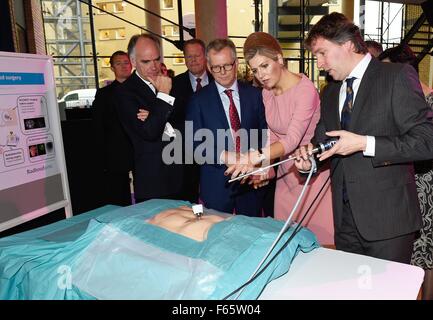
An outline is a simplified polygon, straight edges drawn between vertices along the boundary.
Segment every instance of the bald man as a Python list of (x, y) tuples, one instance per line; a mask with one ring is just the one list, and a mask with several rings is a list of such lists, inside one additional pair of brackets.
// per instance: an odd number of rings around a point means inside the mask
[[(117, 109), (121, 123), (132, 143), (134, 151), (134, 190), (136, 203), (155, 198), (172, 199), (178, 199), (181, 189), (183, 177), (183, 171), (180, 165), (170, 163), (169, 159), (163, 159), (163, 150), (170, 143), (181, 143), (181, 135), (176, 135), (173, 116), (175, 98), (169, 95), (172, 86), (171, 79), (161, 72), (161, 47), (158, 39), (148, 34), (132, 36), (128, 45), (128, 55), (135, 70), (132, 74), (117, 90)], [(136, 117), (140, 109), (148, 111), (148, 115), (144, 122)]]

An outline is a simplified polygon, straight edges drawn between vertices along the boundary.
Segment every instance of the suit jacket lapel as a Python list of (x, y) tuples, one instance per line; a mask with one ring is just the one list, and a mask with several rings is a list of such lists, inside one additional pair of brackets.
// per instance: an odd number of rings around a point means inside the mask
[(341, 81), (331, 85), (330, 90), (331, 90), (327, 99), (328, 110), (325, 110), (326, 114), (322, 116), (325, 116), (329, 113), (332, 118), (332, 130), (341, 130), (340, 114), (339, 109), (339, 94), (342, 83)]
[(185, 88), (188, 92), (188, 94), (189, 96), (193, 94), (194, 92), (193, 88), (192, 87), (191, 81), (189, 77), (189, 73), (187, 70), (184, 74), (183, 72), (183, 81), (186, 85), (186, 88)]
[(208, 85), (213, 87), (211, 91), (213, 96), (209, 98), (211, 103), (213, 102), (213, 106), (215, 111), (214, 113), (217, 118), (221, 123), (224, 126), (220, 127), (226, 130), (230, 128), (220, 96), (216, 84), (213, 82)]
[(140, 90), (140, 94), (143, 94), (146, 98), (150, 100), (155, 99), (156, 95), (155, 94), (152, 90), (136, 73), (136, 71), (133, 72), (132, 76), (137, 86)]
[(373, 58), (370, 62), (364, 74), (362, 79), (354, 102), (352, 115), (351, 120), (349, 127), (351, 131), (355, 128), (356, 122), (365, 104), (370, 92), (371, 92), (371, 88), (374, 82), (374, 77), (376, 73), (377, 65), (378, 62)]

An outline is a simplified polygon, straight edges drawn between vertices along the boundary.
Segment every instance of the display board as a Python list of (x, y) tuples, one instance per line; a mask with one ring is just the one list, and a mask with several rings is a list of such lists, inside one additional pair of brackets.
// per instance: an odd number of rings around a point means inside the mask
[(53, 62), (51, 57), (39, 55), (0, 52), (0, 232), (58, 209), (65, 207), (66, 218), (72, 216), (60, 121), (53, 70)]

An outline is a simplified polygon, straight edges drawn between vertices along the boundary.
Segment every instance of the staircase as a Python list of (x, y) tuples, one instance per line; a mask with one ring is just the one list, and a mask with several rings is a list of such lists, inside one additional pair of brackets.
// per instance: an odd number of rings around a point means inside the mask
[(309, 53), (306, 53), (304, 46), (305, 37), (313, 25), (312, 22), (313, 18), (323, 16), (329, 12), (329, 7), (325, 5), (331, 1), (317, 0), (282, 0), (276, 1), (277, 5), (275, 9), (276, 15), (276, 23), (274, 26), (274, 35), (279, 41), (283, 48), (288, 47), (297, 52), (294, 54), (292, 51), (290, 60), (299, 60), (299, 72), (308, 74), (310, 64)]
[(433, 0), (429, 0), (420, 5), (407, 5), (406, 8), (404, 26), (404, 37), (401, 42), (403, 44), (408, 44), (417, 56), (418, 61), (420, 61), (428, 54), (430, 54), (433, 47), (433, 31), (431, 26), (433, 25)]

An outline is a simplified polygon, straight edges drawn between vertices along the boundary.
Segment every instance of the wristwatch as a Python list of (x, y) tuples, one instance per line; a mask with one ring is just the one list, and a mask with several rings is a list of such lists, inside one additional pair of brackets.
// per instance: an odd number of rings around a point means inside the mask
[(258, 153), (257, 158), (258, 156), (257, 160), (259, 161), (254, 161), (255, 163), (253, 164), (258, 164), (262, 162), (266, 159), (266, 157), (261, 148), (259, 147), (257, 150)]

